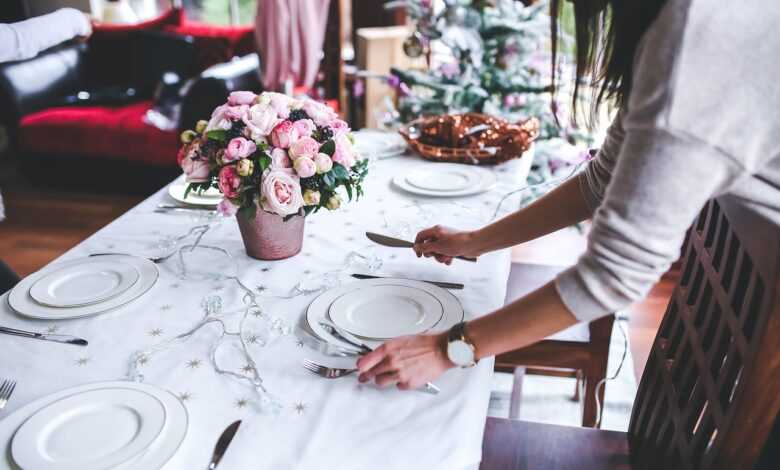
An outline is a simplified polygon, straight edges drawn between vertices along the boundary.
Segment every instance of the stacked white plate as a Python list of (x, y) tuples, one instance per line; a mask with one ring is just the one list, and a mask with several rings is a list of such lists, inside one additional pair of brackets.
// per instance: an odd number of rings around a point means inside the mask
[(342, 346), (349, 346), (328, 333), (320, 324), (321, 319), (327, 319), (341, 328), (364, 340), (365, 344), (373, 348), (378, 346), (386, 340), (400, 336), (444, 331), (464, 320), (464, 311), (458, 299), (448, 291), (432, 284), (415, 280), (382, 278), (357, 281), (325, 292), (316, 298), (308, 307), (306, 320), (312, 332), (326, 342)]
[(3, 453), (9, 468), (60, 470), (159, 469), (175, 454), (187, 432), (188, 418), (185, 407), (173, 394), (150, 385), (135, 382), (113, 381), (89, 384), (61, 391), (42, 398), (23, 407), (0, 421), (0, 442), (6, 443)]
[(373, 129), (363, 129), (354, 133), (355, 143), (355, 149), (358, 154), (365, 157), (373, 157), (378, 159), (391, 158), (405, 153), (407, 149), (407, 142), (396, 132), (392, 132)]
[(427, 196), (440, 197), (457, 197), (478, 194), (491, 190), (495, 187), (497, 180), (495, 174), (488, 170), (470, 165), (447, 163), (430, 163), (412, 168), (407, 171), (396, 176), (393, 180), (394, 185), (410, 193)]
[(219, 190), (212, 188), (202, 192), (191, 191), (187, 193), (188, 184), (182, 181), (178, 181), (168, 185), (168, 193), (173, 199), (183, 204), (206, 207), (216, 207), (223, 197)]
[(159, 275), (158, 267), (148, 259), (127, 255), (104, 255), (77, 259), (49, 266), (25, 278), (13, 288), (8, 297), (8, 303), (19, 314), (33, 318), (54, 320), (82, 317), (106, 312), (129, 303), (147, 292), (155, 283)]

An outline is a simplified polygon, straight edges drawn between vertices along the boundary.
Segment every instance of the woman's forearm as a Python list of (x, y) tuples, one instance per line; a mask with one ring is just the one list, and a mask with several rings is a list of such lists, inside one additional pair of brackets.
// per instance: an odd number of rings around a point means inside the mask
[(546, 285), (490, 314), (468, 322), (466, 332), (469, 339), (475, 346), (478, 359), (499, 354), (529, 345), (547, 337), (576, 323), (576, 319), (563, 303), (554, 285), (554, 281), (550, 281)]
[(585, 220), (592, 215), (581, 193), (578, 178), (573, 177), (528, 206), (495, 222), (480, 229), (474, 233), (473, 242), (478, 252), (484, 253), (513, 246), (536, 238)]

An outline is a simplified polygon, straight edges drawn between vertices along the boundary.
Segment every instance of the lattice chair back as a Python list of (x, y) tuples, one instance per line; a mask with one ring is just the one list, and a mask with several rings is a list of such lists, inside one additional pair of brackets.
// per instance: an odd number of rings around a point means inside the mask
[(777, 277), (779, 228), (757, 213), (738, 205), (733, 199), (721, 198), (708, 202), (691, 228), (683, 248), (682, 272), (667, 309), (651, 351), (636, 397), (629, 429), (629, 443), (635, 468), (699, 469), (748, 469), (754, 466), (780, 409), (780, 314), (777, 296), (779, 290)]

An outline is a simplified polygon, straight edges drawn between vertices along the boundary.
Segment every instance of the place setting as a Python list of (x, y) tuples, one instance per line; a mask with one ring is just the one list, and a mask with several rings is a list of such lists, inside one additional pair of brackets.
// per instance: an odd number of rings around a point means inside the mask
[(180, 399), (169, 392), (148, 384), (129, 381), (106, 381), (83, 385), (56, 392), (27, 404), (0, 420), (0, 442), (7, 443), (4, 449), (7, 467), (16, 470), (40, 469), (55, 470), (94, 470), (160, 468), (175, 454), (187, 433), (189, 422), (187, 411)]
[[(133, 301), (147, 293), (155, 284), (159, 276), (159, 270), (152, 260), (135, 256), (120, 254), (106, 254), (98, 256), (90, 256), (52, 264), (22, 279), (9, 293), (7, 297), (8, 304), (18, 315), (29, 318), (44, 320), (62, 320), (92, 316), (112, 311)], [(60, 335), (29, 332), (0, 326), (0, 332), (14, 335), (81, 345), (86, 345), (86, 341)]]
[(200, 216), (206, 216), (215, 215), (218, 203), (222, 200), (222, 193), (216, 188), (211, 187), (203, 190), (191, 190), (188, 183), (183, 180), (177, 180), (168, 186), (167, 195), (175, 202), (161, 202), (156, 205), (155, 212), (160, 213), (176, 213)]
[(469, 165), (454, 163), (419, 164), (396, 175), (392, 180), (393, 186), (406, 192), (417, 195), (442, 198), (447, 198), (477, 195), (492, 190), (497, 185), (497, 178), (493, 172), (485, 169)]

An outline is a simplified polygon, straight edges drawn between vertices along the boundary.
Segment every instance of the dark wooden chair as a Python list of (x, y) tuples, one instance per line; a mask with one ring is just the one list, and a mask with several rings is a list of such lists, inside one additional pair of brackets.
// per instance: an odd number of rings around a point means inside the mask
[[(515, 377), (510, 404), (510, 418), (518, 418), (523, 375), (527, 373), (570, 376), (578, 379), (574, 398), (582, 398), (582, 426), (591, 427), (598, 427), (596, 396), (596, 385), (606, 377), (610, 343), (615, 315), (609, 315), (588, 324), (579, 324), (561, 333), (529, 346), (496, 356), (495, 371), (513, 373)], [(532, 291), (553, 279), (566, 267), (523, 264), (513, 264), (508, 285), (507, 303), (512, 301)], [(604, 403), (604, 385), (598, 391), (599, 403)]]
[(759, 461), (760, 455), (778, 444), (768, 440), (780, 409), (780, 313), (778, 269), (780, 229), (759, 214), (738, 205), (729, 197), (708, 203), (690, 230), (683, 248), (682, 272), (653, 345), (636, 397), (628, 433), (624, 433), (488, 418), (484, 436), (482, 469), (579, 469), (628, 468), (651, 469), (739, 469), (762, 468), (780, 468), (780, 462)]

